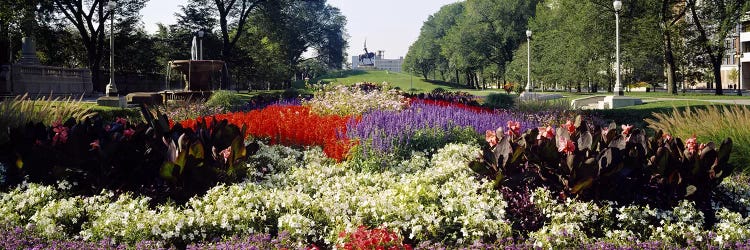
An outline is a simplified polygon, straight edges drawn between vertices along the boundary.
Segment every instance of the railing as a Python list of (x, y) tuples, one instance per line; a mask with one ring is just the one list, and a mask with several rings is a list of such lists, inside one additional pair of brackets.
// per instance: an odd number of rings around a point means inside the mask
[(26, 93), (35, 94), (46, 94), (61, 95), (91, 93), (92, 89), (90, 70), (86, 69), (75, 69), (55, 67), (39, 65), (30, 65), (16, 64), (12, 66), (12, 92), (15, 94), (22, 94)]

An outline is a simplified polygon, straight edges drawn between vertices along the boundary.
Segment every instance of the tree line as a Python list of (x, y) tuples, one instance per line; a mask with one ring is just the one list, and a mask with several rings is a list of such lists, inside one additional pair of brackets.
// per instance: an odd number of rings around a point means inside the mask
[[(404, 69), (428, 79), (458, 83), (474, 88), (485, 88), (495, 85), (499, 88), (515, 83), (517, 88), (525, 85), (527, 78), (527, 45), (531, 51), (531, 76), (535, 89), (566, 89), (570, 91), (596, 91), (600, 89), (612, 91), (615, 77), (615, 11), (612, 0), (467, 0), (444, 6), (424, 22), (417, 40), (411, 45), (405, 58)], [(625, 0), (620, 15), (621, 56), (623, 85), (645, 83), (666, 87), (670, 93), (676, 94), (679, 87), (687, 87), (705, 82), (719, 95), (727, 85), (721, 81), (720, 67), (727, 53), (727, 39), (737, 32), (739, 19), (750, 10), (750, 3), (743, 0)], [(526, 30), (531, 30), (530, 46), (527, 42)]]
[(90, 68), (95, 89), (103, 92), (101, 75), (96, 73), (109, 68), (109, 55), (110, 21), (114, 17), (115, 61), (115, 72), (166, 73), (168, 60), (190, 59), (192, 37), (200, 30), (204, 31), (203, 44), (203, 59), (213, 59), (226, 61), (229, 71), (230, 81), (239, 84), (241, 88), (289, 88), (292, 80), (324, 73), (332, 69), (340, 69), (345, 62), (347, 45), (345, 27), (346, 19), (339, 9), (329, 5), (323, 0), (190, 0), (176, 13), (163, 13), (167, 15), (175, 14), (177, 21), (174, 25), (159, 25), (156, 34), (149, 34), (145, 31), (140, 14), (148, 0), (116, 0), (114, 12), (108, 9), (109, 0), (7, 0), (0, 7), (0, 64), (6, 64), (19, 58), (21, 46), (21, 37), (33, 37), (37, 45), (37, 54), (44, 65)]

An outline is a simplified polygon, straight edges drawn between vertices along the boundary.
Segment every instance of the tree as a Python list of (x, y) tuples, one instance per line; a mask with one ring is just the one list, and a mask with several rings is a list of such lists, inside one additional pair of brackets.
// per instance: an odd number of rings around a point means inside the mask
[(425, 77), (431, 72), (435, 73), (440, 72), (442, 81), (446, 81), (445, 73), (450, 70), (448, 59), (442, 53), (442, 41), (450, 29), (457, 23), (464, 11), (464, 2), (449, 4), (444, 6), (436, 13), (428, 17), (421, 28), (420, 34), (416, 42), (411, 45), (404, 60), (404, 68), (414, 69)]
[(736, 26), (741, 14), (744, 14), (750, 8), (750, 4), (744, 0), (713, 0), (709, 1), (687, 0), (686, 3), (691, 17), (689, 21), (693, 26), (697, 32), (697, 36), (692, 41), (708, 58), (712, 68), (715, 86), (715, 95), (723, 95), (720, 67), (726, 52), (724, 43), (726, 38)]
[[(97, 73), (101, 66), (105, 53), (105, 46), (107, 42), (105, 39), (105, 24), (112, 16), (113, 12), (104, 8), (108, 1), (106, 0), (53, 0), (55, 7), (55, 11), (62, 14), (67, 22), (75, 27), (79, 34), (82, 44), (86, 51), (88, 67), (91, 71), (95, 91), (104, 91), (100, 87), (100, 75)], [(115, 12), (120, 18), (119, 22), (125, 22), (134, 23), (133, 20), (139, 18), (138, 12), (144, 7), (146, 0), (122, 0), (117, 2), (117, 8)]]
[(247, 23), (248, 17), (264, 0), (214, 0), (213, 3), (219, 15), (219, 25), (223, 43), (222, 50), (222, 58), (225, 60), (229, 59), (231, 52), (235, 45), (245, 33), (245, 26)]
[(674, 95), (677, 95), (677, 83), (676, 76), (677, 66), (673, 47), (673, 40), (675, 40), (675, 36), (676, 30), (684, 24), (683, 20), (687, 9), (684, 6), (684, 0), (660, 0), (660, 25), (662, 36), (664, 55), (664, 63), (666, 72), (668, 92)]

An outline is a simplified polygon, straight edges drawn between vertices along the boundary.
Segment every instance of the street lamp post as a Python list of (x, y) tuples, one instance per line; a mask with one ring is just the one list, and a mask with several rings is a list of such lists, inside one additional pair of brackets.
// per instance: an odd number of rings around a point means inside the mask
[(525, 91), (528, 92), (532, 92), (532, 88), (530, 76), (530, 41), (532, 33), (532, 31), (528, 30), (526, 30), (527, 44), (527, 83)]
[(623, 89), (621, 84), (620, 63), (620, 58), (619, 25), (619, 14), (622, 8), (622, 2), (619, 0), (613, 1), (613, 6), (615, 11), (616, 21), (616, 81), (615, 86), (613, 92), (616, 92), (619, 97), (624, 95)]
[(203, 45), (203, 37), (205, 33), (203, 30), (199, 30), (197, 33), (200, 41), (199, 42), (199, 60), (203, 60), (202, 52), (203, 48), (202, 43)]
[(114, 32), (113, 34), (114, 24), (114, 18), (116, 3), (113, 1), (108, 1), (108, 5), (110, 13), (110, 18), (111, 22), (110, 27), (110, 81), (105, 90), (105, 94), (108, 96), (117, 96), (118, 92), (117, 88), (115, 84), (114, 67), (114, 43), (113, 38)]

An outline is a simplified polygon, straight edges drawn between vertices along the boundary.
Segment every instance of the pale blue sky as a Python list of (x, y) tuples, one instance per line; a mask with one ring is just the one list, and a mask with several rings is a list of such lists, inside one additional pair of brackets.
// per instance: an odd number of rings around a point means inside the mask
[[(423, 22), (431, 15), (438, 11), (444, 5), (455, 2), (460, 0), (376, 0), (372, 1), (354, 0), (328, 0), (329, 4), (339, 8), (346, 17), (348, 22), (346, 28), (349, 35), (349, 47), (348, 51), (349, 57), (363, 53), (363, 44), (366, 37), (369, 51), (385, 50), (385, 58), (397, 58), (406, 54), (410, 45), (417, 39)], [(143, 19), (147, 31), (153, 33), (156, 29), (156, 23), (171, 24), (175, 23), (174, 13), (179, 10), (179, 5), (184, 5), (188, 0), (150, 0), (142, 11)]]

